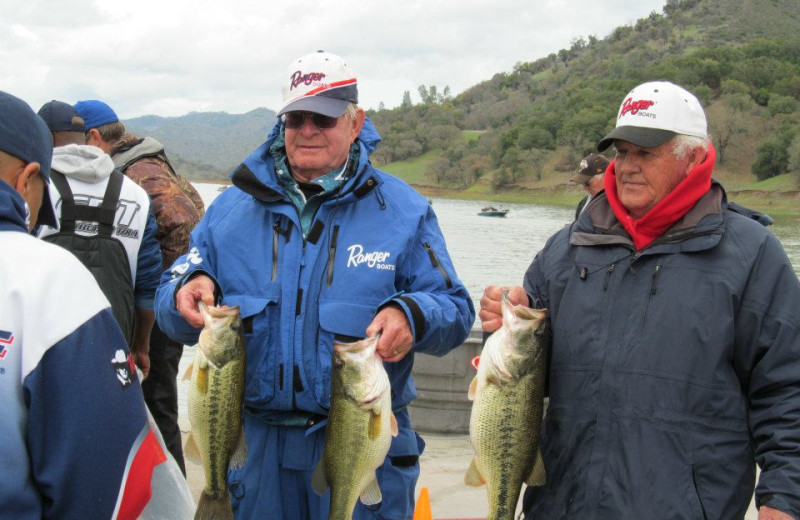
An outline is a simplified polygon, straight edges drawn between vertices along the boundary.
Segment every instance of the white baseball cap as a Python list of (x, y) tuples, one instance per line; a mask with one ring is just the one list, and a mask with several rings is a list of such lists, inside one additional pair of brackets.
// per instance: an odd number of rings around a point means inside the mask
[(616, 127), (598, 143), (597, 150), (602, 152), (610, 146), (614, 140), (624, 140), (639, 146), (648, 148), (661, 145), (676, 135), (686, 135), (707, 138), (707, 121), (702, 107), (695, 96), (681, 87), (665, 80), (641, 84), (630, 91), (624, 99), (619, 109)]
[(334, 54), (320, 50), (316, 52), (304, 55), (290, 64), (282, 91), (284, 103), (276, 115), (280, 116), (290, 111), (305, 111), (318, 113), (331, 117), (338, 117), (343, 115), (349, 103), (358, 103), (357, 80), (355, 72), (349, 68), (344, 59)]

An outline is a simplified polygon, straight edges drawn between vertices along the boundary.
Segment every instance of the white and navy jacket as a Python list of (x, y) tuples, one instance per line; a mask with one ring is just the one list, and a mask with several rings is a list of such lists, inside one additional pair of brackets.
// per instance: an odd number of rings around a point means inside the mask
[(0, 519), (22, 520), (96, 518), (136, 519), (149, 500), (152, 469), (166, 457), (149, 426), (141, 389), (131, 363), (128, 348), (106, 300), (90, 272), (71, 253), (28, 235), (25, 223), (27, 206), (21, 196), (6, 183), (0, 180), (0, 296), (0, 498)]
[[(146, 192), (127, 176), (123, 181), (117, 209), (113, 237), (119, 240), (124, 247), (128, 257), (134, 287), (135, 307), (143, 309), (152, 309), (154, 296), (161, 274), (161, 257), (160, 246), (156, 238), (157, 224), (151, 210), (150, 199)], [(70, 185), (76, 203), (99, 206), (103, 199), (110, 175), (114, 168), (113, 159), (99, 148), (93, 146), (72, 144), (53, 149), (52, 169), (63, 174)], [(61, 216), (61, 196), (53, 182), (49, 187), (57, 218)], [(76, 227), (76, 234), (84, 236), (97, 235), (97, 225), (88, 222), (88, 227)], [(58, 229), (42, 226), (39, 232), (40, 238), (56, 233)]]

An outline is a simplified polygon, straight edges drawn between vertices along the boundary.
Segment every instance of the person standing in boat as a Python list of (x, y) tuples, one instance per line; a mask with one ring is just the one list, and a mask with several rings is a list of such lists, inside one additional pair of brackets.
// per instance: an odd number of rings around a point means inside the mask
[(407, 405), (417, 396), (411, 373), (416, 353), (443, 355), (464, 342), (474, 321), (474, 310), (468, 292), (455, 273), (435, 213), (428, 201), (406, 183), (373, 167), (368, 158), (381, 139), (359, 106), (356, 74), (340, 56), (320, 51), (296, 59), (283, 78), (283, 105), (268, 139), (231, 173), (232, 185), (217, 196), (192, 234), (189, 253), (178, 259), (162, 279), (156, 298), (157, 319), (164, 332), (188, 345), (196, 341), (203, 323), (197, 307), (200, 301), (241, 307), (247, 350), (244, 427), (249, 454), (243, 468), (230, 472), (228, 479), (236, 519), (262, 518), (324, 520), (329, 516), (330, 492), (318, 497), (311, 487), (311, 476), (323, 450), (330, 401), (332, 342), (381, 334), (377, 347), (391, 382), (393, 412), (400, 428), (377, 475), (383, 502), (369, 508), (359, 501), (353, 519), (407, 519), (413, 515), (414, 494), (424, 442), (413, 429)]
[[(555, 234), (533, 260), (520, 287), (509, 288), (511, 301), (549, 309), (553, 329), (548, 378), (549, 408), (543, 425), (541, 447), (548, 480), (544, 486), (527, 488), (524, 499), (525, 518), (620, 518), (743, 519), (754, 491), (759, 520), (788, 520), (800, 518), (800, 313), (800, 283), (779, 241), (767, 228), (728, 204), (725, 189), (712, 179), (716, 154), (707, 134), (706, 116), (696, 96), (670, 82), (648, 82), (634, 88), (621, 102), (616, 127), (597, 144), (600, 152), (613, 145), (617, 153), (604, 178), (604, 192), (597, 195), (574, 223)], [(482, 297), (480, 315), (484, 332), (499, 328), (501, 287), (489, 286)], [(761, 471), (756, 485), (756, 464)]]
[(575, 215), (576, 221), (586, 206), (599, 192), (603, 190), (603, 176), (610, 162), (605, 156), (597, 153), (592, 153), (585, 157), (581, 160), (578, 173), (571, 178), (570, 181), (583, 187), (587, 194), (578, 204)]

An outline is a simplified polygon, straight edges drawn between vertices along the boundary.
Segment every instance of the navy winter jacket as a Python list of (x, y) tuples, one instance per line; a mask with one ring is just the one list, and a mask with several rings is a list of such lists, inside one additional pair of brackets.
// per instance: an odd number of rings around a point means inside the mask
[(528, 488), (525, 497), (526, 514), (533, 518), (630, 519), (731, 519), (744, 517), (754, 489), (757, 462), (761, 470), (755, 499), (800, 516), (800, 284), (778, 240), (762, 225), (729, 209), (721, 186), (716, 184), (683, 219), (638, 254), (610, 208), (604, 194), (598, 196), (576, 222), (554, 235), (534, 260), (525, 276), (525, 287), (534, 303), (550, 309), (554, 334), (549, 373), (550, 403), (543, 431), (542, 448), (548, 482), (541, 488)]

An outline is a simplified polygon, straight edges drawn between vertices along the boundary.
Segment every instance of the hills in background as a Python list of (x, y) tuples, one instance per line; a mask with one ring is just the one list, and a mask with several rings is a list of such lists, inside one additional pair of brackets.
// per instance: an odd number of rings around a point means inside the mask
[(150, 136), (164, 144), (171, 161), (181, 174), (193, 180), (214, 179), (222, 179), (256, 148), (265, 141), (269, 131), (275, 123), (275, 112), (265, 108), (258, 108), (244, 114), (236, 115), (223, 112), (194, 112), (178, 117), (144, 116), (123, 121), (127, 131), (143, 136)]
[[(599, 138), (613, 127), (617, 109), (625, 93), (640, 82), (657, 79), (671, 80), (694, 92), (706, 108), (710, 129), (720, 158), (716, 176), (730, 186), (748, 187), (758, 180), (774, 178), (789, 180), (772, 183), (780, 189), (795, 189), (800, 173), (800, 4), (796, 0), (667, 0), (662, 11), (616, 29), (602, 39), (594, 35), (574, 39), (569, 49), (517, 64), (512, 72), (502, 72), (452, 98), (446, 86), (419, 86), (420, 103), (413, 103), (409, 92), (400, 108), (368, 112), (384, 139), (372, 159), (377, 165), (408, 180), (422, 191), (449, 190), (465, 197), (498, 197), (524, 194), (566, 185), (569, 174)], [(161, 140), (183, 173), (190, 178), (221, 178), (263, 141), (274, 120), (274, 111), (259, 109), (238, 116), (222, 113), (193, 113), (177, 118), (141, 117), (124, 122), (131, 130)]]

